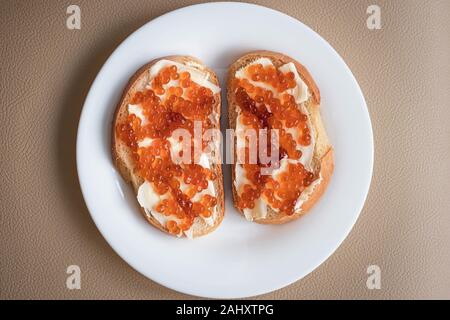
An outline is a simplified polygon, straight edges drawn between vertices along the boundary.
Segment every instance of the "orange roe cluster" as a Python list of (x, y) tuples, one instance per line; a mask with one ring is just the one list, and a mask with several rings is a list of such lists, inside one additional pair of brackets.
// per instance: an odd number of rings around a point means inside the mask
[[(236, 101), (241, 109), (241, 121), (245, 126), (255, 129), (258, 133), (259, 129), (266, 129), (270, 138), (270, 130), (278, 129), (279, 141), (279, 161), (283, 158), (299, 160), (303, 154), (297, 148), (297, 144), (307, 146), (311, 144), (311, 133), (308, 127), (308, 116), (302, 113), (292, 95), (284, 92), (297, 86), (294, 72), (283, 73), (271, 65), (264, 67), (261, 63), (248, 66), (245, 70), (252, 81), (268, 84), (278, 93), (276, 98), (271, 90), (252, 84), (249, 80), (235, 78)], [(261, 163), (258, 158), (257, 164), (249, 164), (249, 147), (245, 147), (245, 161), (243, 165), (247, 179), (252, 183), (243, 185), (238, 200), (238, 206), (241, 210), (245, 208), (254, 209), (255, 201), (263, 195), (272, 208), (277, 209), (281, 212), (291, 216), (294, 212), (295, 205), (300, 195), (316, 178), (312, 172), (307, 171), (300, 162), (288, 163), (286, 170), (278, 175), (275, 180), (271, 175), (261, 175), (261, 169), (267, 165)], [(297, 140), (284, 128), (294, 128), (298, 134)], [(258, 140), (258, 147), (263, 148), (267, 147), (267, 151), (271, 151), (269, 138), (266, 146), (259, 146)]]
[[(174, 130), (181, 128), (188, 130), (191, 134), (191, 146), (194, 147), (193, 134), (194, 121), (202, 121), (202, 134), (213, 125), (208, 116), (212, 113), (215, 102), (213, 92), (208, 88), (200, 86), (190, 79), (190, 73), (186, 71), (179, 73), (176, 66), (173, 65), (162, 69), (150, 84), (150, 88), (135, 93), (131, 100), (131, 104), (141, 106), (146, 120), (145, 124), (134, 114), (129, 114), (124, 122), (116, 124), (116, 136), (130, 148), (135, 164), (135, 173), (152, 184), (155, 192), (165, 197), (153, 208), (159, 213), (169, 218), (165, 226), (169, 232), (177, 235), (191, 227), (195, 218), (200, 216), (206, 218), (210, 218), (217, 203), (216, 197), (204, 193), (196, 202), (192, 200), (198, 193), (208, 188), (209, 182), (216, 179), (214, 172), (195, 163), (185, 164), (178, 164), (173, 162), (171, 152), (169, 138)], [(146, 138), (154, 139), (149, 147), (139, 147), (137, 142)], [(188, 186), (182, 192), (180, 180)], [(208, 145), (209, 141), (202, 141), (202, 150)]]

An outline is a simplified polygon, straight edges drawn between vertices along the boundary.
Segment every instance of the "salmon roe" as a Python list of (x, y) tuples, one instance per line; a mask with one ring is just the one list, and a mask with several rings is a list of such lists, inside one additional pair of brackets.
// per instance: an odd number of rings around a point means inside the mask
[[(115, 129), (117, 137), (124, 142), (130, 148), (135, 164), (135, 173), (152, 184), (153, 188), (163, 199), (155, 206), (154, 210), (168, 218), (165, 226), (170, 233), (177, 235), (191, 227), (195, 218), (200, 216), (206, 218), (211, 216), (217, 203), (216, 197), (208, 194), (204, 194), (194, 202), (193, 199), (197, 194), (208, 188), (210, 181), (216, 180), (216, 175), (211, 170), (194, 163), (186, 164), (177, 164), (172, 161), (169, 138), (174, 130), (181, 128), (188, 130), (191, 134), (191, 145), (194, 150), (193, 131), (194, 121), (202, 121), (202, 133), (213, 126), (209, 117), (213, 111), (215, 101), (213, 93), (209, 88), (203, 87), (190, 80), (190, 74), (186, 71), (179, 73), (176, 66), (173, 65), (162, 69), (145, 90), (136, 92), (129, 103), (136, 105), (140, 105), (146, 120), (145, 124), (134, 114), (129, 114), (124, 122), (118, 123)], [(154, 139), (149, 147), (139, 147), (138, 142), (146, 138)], [(202, 141), (202, 150), (208, 145), (209, 141)], [(181, 191), (181, 181), (188, 186)]]
[[(246, 177), (250, 183), (244, 184), (238, 195), (238, 206), (241, 210), (245, 208), (254, 209), (255, 201), (263, 196), (272, 208), (288, 215), (292, 215), (297, 201), (300, 195), (316, 178), (313, 173), (308, 171), (299, 161), (302, 155), (301, 151), (297, 149), (297, 144), (308, 147), (311, 143), (311, 133), (308, 127), (308, 116), (302, 113), (295, 100), (294, 96), (284, 92), (297, 86), (294, 72), (283, 73), (272, 65), (264, 67), (261, 63), (248, 66), (245, 71), (253, 83), (246, 79), (234, 78), (236, 91), (235, 90), (236, 101), (241, 109), (241, 120), (242, 124), (255, 130), (266, 129), (270, 138), (270, 130), (278, 130), (279, 142), (278, 150), (280, 162), (282, 158), (289, 159), (285, 170), (275, 177), (261, 174), (261, 167), (268, 166), (260, 163), (259, 158), (256, 164), (249, 164), (250, 157), (248, 147), (245, 148), (245, 163), (241, 166), (245, 169)], [(274, 97), (273, 91), (253, 84), (255, 82), (270, 85), (278, 95)], [(294, 128), (298, 134), (297, 140), (285, 128)], [(268, 139), (267, 151), (271, 150), (270, 145), (270, 139)], [(274, 166), (279, 168), (279, 162)]]

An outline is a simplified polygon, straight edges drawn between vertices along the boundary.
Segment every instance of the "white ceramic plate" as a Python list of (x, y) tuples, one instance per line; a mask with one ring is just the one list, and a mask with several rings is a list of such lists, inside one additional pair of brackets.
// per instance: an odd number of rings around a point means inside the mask
[[(165, 286), (184, 293), (206, 297), (231, 298), (254, 296), (281, 288), (305, 276), (316, 268), (333, 253), (349, 233), (362, 208), (370, 185), (373, 163), (373, 140), (370, 120), (363, 95), (351, 72), (342, 59), (326, 41), (302, 23), (284, 14), (264, 7), (239, 3), (212, 3), (191, 6), (168, 13), (148, 23), (128, 37), (115, 51), (103, 66), (91, 88), (84, 105), (79, 125), (77, 141), (77, 162), (80, 184), (87, 205), (94, 221), (101, 233), (116, 252), (135, 269), (149, 278)], [(227, 67), (240, 55), (255, 49), (265, 49), (282, 52), (295, 58), (307, 67), (320, 88), (322, 96), (321, 108), (324, 122), (335, 151), (335, 173), (324, 196), (306, 216), (294, 222), (279, 226), (265, 226), (248, 222), (236, 212), (231, 202), (229, 170), (225, 170), (226, 213), (223, 222), (215, 232), (196, 240), (178, 239), (164, 234), (147, 223), (138, 210), (138, 204), (130, 187), (124, 183), (113, 166), (110, 153), (111, 123), (115, 107), (127, 82), (137, 69), (152, 59), (173, 54), (186, 54), (198, 57), (217, 72), (223, 85)], [(222, 114), (227, 114), (225, 100)], [(222, 123), (226, 128), (226, 119)]]

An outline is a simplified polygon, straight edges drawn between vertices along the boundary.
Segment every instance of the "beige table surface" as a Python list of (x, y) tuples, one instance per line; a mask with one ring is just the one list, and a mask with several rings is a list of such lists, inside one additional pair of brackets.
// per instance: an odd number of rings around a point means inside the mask
[[(375, 144), (375, 162), (373, 180), (366, 204), (355, 227), (339, 249), (321, 266), (305, 278), (285, 288), (257, 298), (293, 299), (330, 298), (450, 298), (450, 19), (450, 1), (322, 1), (256, 1), (261, 4), (292, 15), (319, 33), (340, 53), (355, 75), (365, 95), (373, 124)], [(159, 299), (193, 298), (165, 288), (137, 273), (112, 250), (97, 230), (85, 206), (78, 183), (75, 159), (76, 130), (83, 102), (94, 78), (109, 55), (132, 32), (153, 18), (195, 1), (86, 1), (0, 1), (0, 80), (1, 100), (0, 125), (1, 184), (0, 221), (1, 225), (0, 298), (116, 298)], [(66, 7), (71, 4), (79, 4), (82, 15), (82, 30), (72, 32), (66, 28)], [(81, 290), (67, 290), (66, 285), (66, 267), (72, 264), (80, 265), (82, 273)], [(366, 26), (366, 9), (371, 3), (381, 6), (382, 29), (370, 31)], [(367, 290), (367, 267), (373, 264), (381, 266), (382, 284), (381, 290)]]

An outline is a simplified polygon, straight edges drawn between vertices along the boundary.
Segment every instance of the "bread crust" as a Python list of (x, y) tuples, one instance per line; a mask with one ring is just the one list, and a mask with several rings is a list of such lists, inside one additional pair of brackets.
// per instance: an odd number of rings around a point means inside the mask
[[(316, 133), (316, 146), (314, 152), (313, 166), (318, 170), (315, 172), (319, 174), (322, 180), (314, 189), (308, 199), (304, 202), (300, 208), (291, 215), (287, 215), (279, 213), (268, 207), (268, 215), (264, 218), (254, 218), (253, 222), (264, 224), (283, 224), (297, 219), (309, 211), (324, 193), (328, 185), (334, 170), (334, 151), (328, 140), (320, 115), (320, 92), (318, 87), (307, 69), (297, 61), (292, 58), (281, 53), (263, 50), (247, 53), (236, 60), (230, 67), (228, 73), (227, 92), (229, 127), (235, 130), (237, 117), (236, 106), (237, 106), (234, 93), (233, 81), (236, 71), (257, 59), (262, 58), (269, 58), (277, 68), (282, 65), (291, 62), (294, 64), (300, 76), (307, 86), (311, 93), (311, 97), (306, 104), (306, 106), (312, 118), (312, 122)], [(231, 165), (233, 202), (238, 211), (243, 215), (243, 211), (237, 207), (238, 198), (238, 194), (234, 185), (235, 177), (235, 165)], [(234, 160), (236, 164), (237, 159), (235, 151)], [(234, 143), (236, 151), (236, 140)]]
[[(136, 195), (140, 186), (145, 180), (134, 173), (134, 162), (131, 160), (129, 148), (121, 141), (117, 138), (115, 129), (117, 124), (125, 121), (128, 114), (128, 104), (136, 92), (144, 89), (145, 85), (149, 83), (149, 76), (147, 71), (156, 63), (161, 60), (169, 60), (183, 64), (194, 63), (193, 67), (209, 74), (209, 80), (219, 87), (219, 82), (217, 77), (213, 70), (204, 65), (200, 60), (190, 56), (166, 56), (151, 61), (140, 68), (136, 72), (130, 79), (115, 110), (112, 124), (111, 143), (111, 147), (112, 159), (115, 166), (124, 180), (132, 186)], [(212, 169), (215, 173), (217, 177), (213, 183), (217, 195), (218, 205), (217, 203), (218, 216), (213, 226), (209, 226), (202, 219), (193, 231), (193, 237), (199, 237), (207, 234), (213, 231), (219, 226), (223, 219), (224, 213), (224, 203), (223, 180), (222, 168), (220, 163), (211, 163)], [(139, 206), (141, 213), (149, 223), (158, 229), (166, 233), (170, 234), (167, 229), (158, 222), (152, 215), (145, 212), (144, 208)], [(221, 112), (221, 99), (220, 92), (214, 95), (215, 103), (212, 109), (218, 114), (220, 119)], [(220, 120), (216, 123), (216, 128), (220, 130)]]

